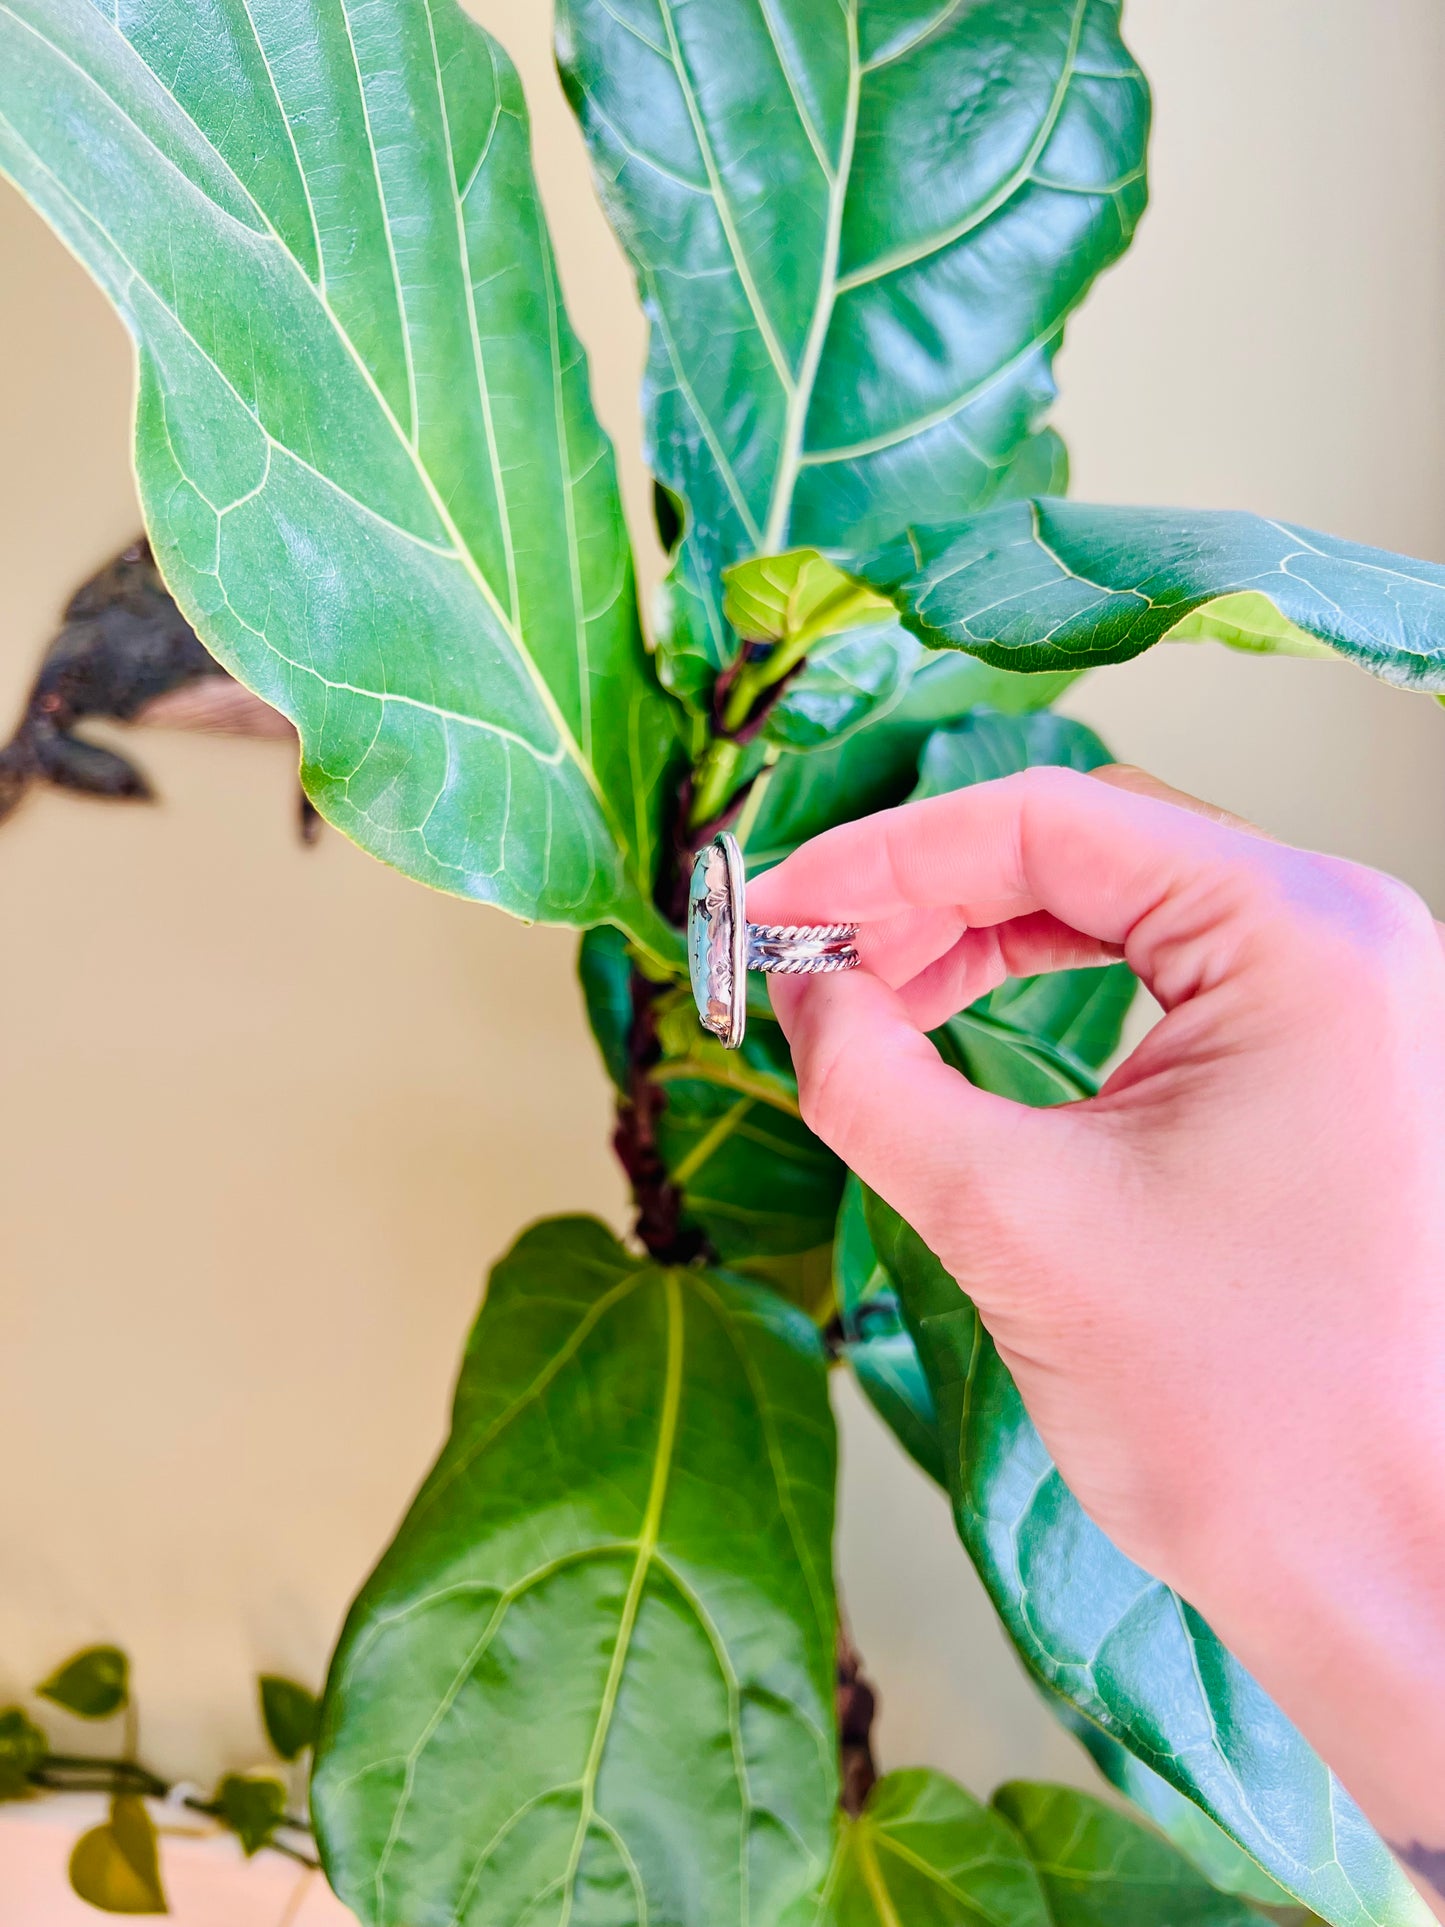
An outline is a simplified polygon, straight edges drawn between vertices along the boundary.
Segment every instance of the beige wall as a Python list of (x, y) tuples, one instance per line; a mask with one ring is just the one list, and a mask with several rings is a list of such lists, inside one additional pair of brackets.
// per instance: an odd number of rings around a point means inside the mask
[[(606, 1151), (607, 1101), (571, 988), (571, 940), (422, 892), (327, 835), (314, 853), (298, 847), (285, 752), (155, 735), (127, 740), (164, 797), (157, 810), (105, 808), (45, 794), (0, 831), (0, 1319), (5, 1361), (0, 1428), (0, 1688), (22, 1685), (78, 1641), (114, 1636), (137, 1658), (147, 1748), (166, 1767), (202, 1776), (257, 1753), (249, 1678), (263, 1664), (316, 1678), (340, 1613), (436, 1444), (455, 1359), (485, 1265), (534, 1214), (580, 1207), (618, 1216), (622, 1193)], [(1156, 199), (1133, 256), (1097, 293), (1060, 364), (1079, 488), (1106, 498), (1249, 505), (1385, 544), (1445, 558), (1445, 126), (1436, 110), (1445, 28), (1438, 0), (1132, 0), (1132, 38), (1157, 83)], [(1445, 910), (1445, 715), (1346, 670), (1175, 650), (1096, 678), (1075, 704), (1127, 755), (1299, 837), (1397, 868)], [(0, 194), (1, 702), (14, 706), (67, 590), (136, 526), (127, 459), (129, 351), (100, 299), (30, 214)], [(843, 1575), (858, 1637), (884, 1692), (883, 1757), (936, 1760), (982, 1786), (1006, 1773), (1077, 1771), (1071, 1749), (1032, 1704), (969, 1581), (936, 1499), (844, 1393)], [(570, 122), (551, 81), (543, 0), (491, 0), (478, 8), (524, 66), (568, 285), (642, 523), (633, 400), (643, 341), (623, 270), (589, 195)]]

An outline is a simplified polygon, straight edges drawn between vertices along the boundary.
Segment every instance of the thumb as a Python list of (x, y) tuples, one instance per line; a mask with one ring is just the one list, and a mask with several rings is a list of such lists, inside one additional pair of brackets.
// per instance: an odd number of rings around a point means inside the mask
[(1031, 1109), (978, 1089), (943, 1062), (928, 1037), (914, 1026), (899, 995), (879, 979), (860, 969), (847, 972), (770, 979), (774, 1009), (792, 1047), (803, 1119), (818, 1137), (913, 1226), (956, 1276), (961, 1254), (944, 1249), (967, 1226), (973, 1270), (990, 1238), (1006, 1235), (1038, 1197), (1028, 1178), (1046, 1157), (1054, 1170), (1065, 1148), (1062, 1114)]

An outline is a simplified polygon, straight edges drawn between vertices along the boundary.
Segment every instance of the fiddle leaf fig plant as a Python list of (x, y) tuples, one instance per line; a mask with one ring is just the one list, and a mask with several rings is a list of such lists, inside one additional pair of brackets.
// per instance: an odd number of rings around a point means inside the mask
[[(523, 90), (504, 50), (451, 0), (10, 0), (0, 11), (0, 164), (109, 293), (138, 348), (135, 462), (150, 544), (179, 609), (219, 664), (296, 725), (305, 791), (327, 821), (431, 887), (581, 931), (580, 973), (637, 1210), (630, 1240), (581, 1217), (533, 1226), (495, 1269), (460, 1370), (448, 1442), (346, 1620), (321, 1708), (271, 1682), (266, 1724), (286, 1759), (315, 1741), (312, 1815), (327, 1876), (365, 1927), (642, 1927), (1238, 1922), (1307, 1910), (1338, 1927), (1420, 1927), (1424, 1906), (1331, 1774), (1188, 1607), (1118, 1554), (1063, 1488), (972, 1308), (927, 1252), (806, 1129), (785, 1042), (756, 983), (744, 1049), (728, 1053), (696, 1023), (679, 935), (692, 852), (727, 826), (754, 874), (832, 823), (1043, 762), (1095, 767), (1110, 751), (1051, 707), (1082, 671), (1172, 639), (1345, 660), (1408, 688), (1445, 692), (1445, 571), (1253, 516), (1072, 504), (1063, 445), (1046, 420), (1067, 317), (1130, 242), (1145, 207), (1149, 93), (1108, 0), (557, 0), (558, 64), (651, 330), (642, 419), (667, 580), (646, 633), (611, 448), (598, 426), (533, 176)], [(831, 1560), (836, 1464), (828, 1369), (850, 1370), (905, 1449), (949, 1494), (961, 1538), (1041, 1692), (1144, 1820), (1063, 1789), (1011, 1786), (986, 1807), (934, 1772), (873, 1772), (868, 1693), (840, 1624)], [(1124, 967), (1007, 984), (941, 1027), (934, 1042), (964, 1077), (1028, 1104), (1071, 1103), (1099, 1088), (1135, 988)], [(233, 1779), (221, 1803), (250, 1850), (279, 1824), (279, 1781)], [(11, 1779), (25, 1781), (29, 1728), (15, 1728)]]

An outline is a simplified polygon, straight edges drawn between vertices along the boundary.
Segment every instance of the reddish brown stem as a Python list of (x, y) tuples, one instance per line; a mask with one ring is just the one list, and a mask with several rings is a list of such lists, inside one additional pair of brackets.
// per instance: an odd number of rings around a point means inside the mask
[(862, 1671), (862, 1660), (840, 1621), (837, 1640), (836, 1712), (839, 1736), (841, 1785), (840, 1806), (852, 1817), (859, 1815), (878, 1776), (871, 1746), (872, 1728), (877, 1709), (876, 1695)]

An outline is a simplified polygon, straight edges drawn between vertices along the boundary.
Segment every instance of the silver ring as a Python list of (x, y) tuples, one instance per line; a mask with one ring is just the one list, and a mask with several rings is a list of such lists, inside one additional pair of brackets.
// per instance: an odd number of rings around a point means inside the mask
[(746, 1019), (746, 970), (751, 969), (776, 974), (808, 974), (846, 970), (858, 966), (857, 924), (794, 926), (748, 924), (745, 917), (745, 869), (736, 838), (725, 832), (715, 837), (696, 857), (691, 874), (688, 907), (688, 942), (691, 983), (701, 1024), (727, 1047), (736, 1049), (743, 1042)]

